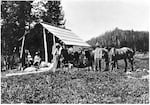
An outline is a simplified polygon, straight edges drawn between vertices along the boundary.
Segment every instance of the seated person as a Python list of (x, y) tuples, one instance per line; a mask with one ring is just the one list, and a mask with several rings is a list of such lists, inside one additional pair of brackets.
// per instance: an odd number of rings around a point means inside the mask
[(30, 54), (29, 52), (27, 57), (28, 67), (30, 67), (33, 63), (33, 59), (31, 55)]
[(30, 67), (33, 63), (33, 59), (29, 51), (30, 50), (25, 50), (25, 66), (24, 64), (25, 68)]
[(39, 52), (36, 52), (35, 56), (34, 57), (34, 61), (33, 65), (39, 67), (41, 60), (40, 55), (39, 57)]

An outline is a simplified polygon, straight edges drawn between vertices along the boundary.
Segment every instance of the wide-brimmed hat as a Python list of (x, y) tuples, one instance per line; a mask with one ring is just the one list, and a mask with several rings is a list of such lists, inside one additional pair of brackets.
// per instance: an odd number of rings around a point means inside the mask
[(32, 58), (32, 56), (30, 55), (26, 56), (29, 58)]
[(56, 43), (56, 47), (59, 46), (61, 45), (58, 43)]
[(40, 52), (38, 51), (34, 54), (38, 55)]
[(98, 42), (97, 42), (95, 46), (98, 47), (100, 46)]

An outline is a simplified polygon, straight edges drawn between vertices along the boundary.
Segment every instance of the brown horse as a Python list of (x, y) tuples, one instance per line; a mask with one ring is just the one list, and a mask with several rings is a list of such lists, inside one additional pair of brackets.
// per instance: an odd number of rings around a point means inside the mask
[(118, 67), (118, 63), (117, 62), (118, 60), (122, 60), (123, 59), (125, 63), (125, 73), (127, 70), (127, 58), (131, 64), (131, 68), (133, 72), (133, 64), (134, 58), (133, 58), (135, 53), (132, 49), (127, 47), (119, 48), (120, 49), (116, 48), (114, 48), (114, 47), (110, 49), (109, 54), (109, 59), (111, 63), (112, 67), (111, 71), (112, 70), (116, 67), (116, 63), (117, 65), (117, 69)]

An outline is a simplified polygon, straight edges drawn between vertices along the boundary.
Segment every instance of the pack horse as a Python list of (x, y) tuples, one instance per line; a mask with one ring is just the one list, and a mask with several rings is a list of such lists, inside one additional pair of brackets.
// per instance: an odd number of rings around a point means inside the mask
[(112, 68), (110, 69), (113, 70), (116, 66), (116, 64), (118, 69), (118, 62), (116, 61), (120, 60), (124, 60), (125, 64), (125, 73), (127, 70), (127, 65), (128, 67), (127, 60), (130, 62), (132, 71), (133, 71), (133, 66), (134, 56), (135, 52), (130, 48), (126, 47), (120, 48), (113, 48), (115, 47), (111, 48), (109, 52), (109, 56)]

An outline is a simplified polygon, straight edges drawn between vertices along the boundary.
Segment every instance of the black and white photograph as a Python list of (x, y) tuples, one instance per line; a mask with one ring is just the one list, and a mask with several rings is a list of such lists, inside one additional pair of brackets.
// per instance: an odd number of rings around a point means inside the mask
[(1, 16), (0, 20), (1, 32), (0, 31), (1, 39), (1, 66), (1, 104), (149, 104), (149, 46), (150, 4), (149, 0), (0, 0), (1, 10)]

